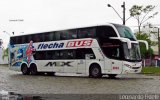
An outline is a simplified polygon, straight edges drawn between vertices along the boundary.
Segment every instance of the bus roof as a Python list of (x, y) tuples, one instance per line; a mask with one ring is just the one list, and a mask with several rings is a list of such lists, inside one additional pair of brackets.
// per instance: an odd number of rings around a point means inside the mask
[[(34, 34), (46, 33), (50, 32), (59, 31), (68, 30), (81, 28), (92, 27), (106, 25), (112, 26), (116, 25), (120, 25), (121, 24), (109, 23), (104, 23), (102, 24), (98, 24), (92, 25), (94, 24), (90, 25), (80, 26), (79, 27), (67, 28), (57, 29), (49, 31), (37, 32), (26, 34), (28, 33), (25, 34), (21, 34), (13, 35), (10, 37), (22, 36)], [(123, 26), (123, 25), (122, 24), (122, 26)]]

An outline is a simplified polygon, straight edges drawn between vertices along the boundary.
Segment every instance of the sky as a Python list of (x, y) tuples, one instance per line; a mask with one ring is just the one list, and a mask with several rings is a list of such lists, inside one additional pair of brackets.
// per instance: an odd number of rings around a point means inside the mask
[[(144, 5), (142, 6), (151, 5), (155, 5), (156, 7), (153, 12), (155, 12), (159, 11), (160, 7), (160, 0), (0, 0), (0, 39), (3, 39), (4, 47), (6, 47), (8, 43), (9, 37), (10, 36), (12, 36), (12, 32), (13, 32), (17, 35), (22, 34), (29, 34), (29, 33), (49, 31), (58, 29), (73, 28), (81, 26), (88, 25), (106, 23), (108, 22), (122, 24), (122, 21), (114, 11), (112, 8), (108, 7), (107, 8), (107, 4), (111, 4), (117, 11), (121, 16), (122, 18), (122, 13), (123, 9), (121, 7), (124, 1), (126, 5), (126, 19), (129, 17), (129, 9), (134, 5)], [(137, 24), (137, 22), (134, 18), (130, 18), (128, 21), (126, 21), (126, 25), (130, 27), (132, 30), (136, 28)], [(157, 25), (160, 25), (160, 13), (152, 19), (148, 20), (147, 22)]]

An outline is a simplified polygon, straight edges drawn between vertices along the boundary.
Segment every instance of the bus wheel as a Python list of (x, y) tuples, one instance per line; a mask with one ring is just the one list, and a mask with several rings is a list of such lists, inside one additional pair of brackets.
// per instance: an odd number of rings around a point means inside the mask
[(37, 68), (35, 64), (31, 64), (30, 67), (30, 71), (31, 75), (37, 75), (38, 71), (37, 73)]
[(23, 75), (29, 75), (30, 72), (29, 69), (26, 64), (23, 64), (21, 68), (21, 71)]
[(117, 74), (108, 74), (109, 78), (113, 79), (116, 78)]
[(95, 64), (91, 65), (91, 66), (89, 70), (89, 77), (97, 78), (102, 77), (101, 69), (99, 65), (98, 64)]

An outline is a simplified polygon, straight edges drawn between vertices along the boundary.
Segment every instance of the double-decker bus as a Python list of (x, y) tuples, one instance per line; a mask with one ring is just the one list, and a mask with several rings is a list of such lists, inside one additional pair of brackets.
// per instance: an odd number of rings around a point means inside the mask
[(82, 74), (87, 75), (91, 77), (101, 77), (104, 75), (109, 75), (109, 77), (114, 77), (118, 74), (135, 73), (139, 73), (142, 68), (142, 61), (140, 53), (139, 43), (134, 35), (130, 29), (130, 28), (125, 26), (111, 23), (106, 23), (108, 24), (95, 25), (83, 27), (68, 29), (58, 30), (46, 32), (37, 33), (25, 35), (13, 36), (10, 39), (9, 53), (10, 69), (20, 71), (25, 75), (29, 74), (34, 75), (40, 72), (44, 72), (49, 74), (62, 73), (71, 73)]

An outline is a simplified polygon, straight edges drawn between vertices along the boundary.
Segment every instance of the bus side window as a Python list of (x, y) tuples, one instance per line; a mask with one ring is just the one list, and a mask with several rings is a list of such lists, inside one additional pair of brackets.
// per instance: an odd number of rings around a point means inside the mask
[(44, 41), (49, 41), (49, 33), (44, 33)]
[(68, 59), (75, 59), (76, 55), (75, 50), (68, 50), (68, 55), (67, 53)]
[(53, 59), (60, 59), (60, 51), (54, 51), (53, 55)]
[(117, 35), (114, 29), (110, 26), (98, 26), (97, 28), (97, 32), (96, 32), (98, 37), (101, 39), (102, 38), (116, 37), (117, 37)]
[(36, 51), (34, 55), (33, 55), (35, 60), (45, 60), (46, 58), (46, 51)]
[(88, 30), (88, 34), (87, 32), (89, 38), (95, 38), (96, 34), (95, 28), (89, 28)]
[(28, 34), (26, 43), (30, 43), (30, 42), (32, 39), (32, 35), (29, 35)]
[(22, 37), (22, 43), (28, 43), (26, 42), (27, 40), (27, 35), (23, 36)]
[(11, 37), (10, 39), (10, 43), (11, 45), (15, 44), (15, 37)]
[(68, 38), (68, 32), (66, 31), (61, 31), (60, 34), (60, 40), (67, 40)]
[(61, 50), (60, 53), (60, 59), (68, 59), (68, 54), (67, 50)]
[(60, 32), (55, 32), (55, 40), (60, 40)]
[(103, 50), (106, 56), (109, 58), (120, 59), (118, 60), (122, 59), (122, 53), (121, 49), (120, 44), (116, 43), (117, 44), (111, 44), (110, 46), (106, 47), (103, 48)]
[(69, 30), (68, 33), (68, 39), (77, 39), (77, 31), (75, 30)]
[(46, 60), (52, 60), (53, 58), (53, 51), (46, 51)]
[(12, 44), (16, 44), (16, 37), (11, 37), (11, 40), (10, 41)]
[(18, 36), (17, 38), (16, 36), (16, 44), (21, 44), (22, 42), (22, 36)]
[(87, 30), (84, 28), (82, 28), (78, 30), (78, 37), (81, 38), (88, 38)]
[(78, 37), (81, 38), (93, 38), (97, 35), (96, 34), (95, 28), (91, 27), (87, 28), (83, 28), (79, 29), (78, 33)]
[(54, 41), (55, 40), (55, 36), (54, 32), (47, 33), (49, 34), (49, 41)]
[(37, 34), (33, 35), (33, 42), (40, 42), (41, 40), (40, 34)]
[(92, 49), (90, 48), (83, 48), (81, 49), (77, 49), (76, 52), (76, 59), (85, 59), (86, 55), (87, 54), (91, 56), (93, 56), (89, 58), (91, 59), (95, 59), (95, 54), (94, 54)]
[(76, 59), (85, 59), (85, 50), (83, 49), (76, 49)]
[[(92, 59), (96, 59), (95, 55), (92, 49), (90, 48), (86, 48), (85, 51), (88, 56), (89, 54), (89, 58)], [(85, 54), (85, 56), (86, 56), (86, 55)]]

